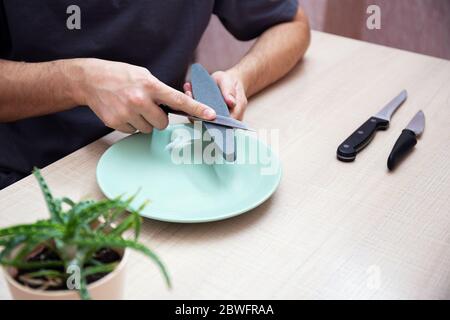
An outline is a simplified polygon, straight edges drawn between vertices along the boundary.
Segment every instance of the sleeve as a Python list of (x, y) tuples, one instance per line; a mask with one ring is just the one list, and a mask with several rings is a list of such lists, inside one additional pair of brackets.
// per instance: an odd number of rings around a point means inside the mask
[(6, 15), (4, 7), (3, 0), (0, 0), (0, 58), (5, 57), (8, 51), (10, 44), (9, 30), (7, 22)]
[(284, 22), (291, 21), (297, 13), (298, 5), (298, 0), (216, 0), (214, 6), (213, 13), (218, 16), (225, 28), (236, 38), (244, 41), (256, 38), (269, 28), (277, 24)]

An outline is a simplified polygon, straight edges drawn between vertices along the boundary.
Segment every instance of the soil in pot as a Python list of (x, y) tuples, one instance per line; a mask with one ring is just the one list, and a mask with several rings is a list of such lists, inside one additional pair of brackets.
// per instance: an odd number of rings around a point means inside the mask
[[(26, 276), (28, 274), (40, 271), (40, 269), (17, 269), (13, 279), (23, 285), (33, 289), (38, 289), (50, 291), (61, 290), (66, 290), (66, 284), (64, 280), (60, 278), (38, 277), (31, 278)], [(122, 257), (119, 253), (112, 249), (108, 248), (102, 248), (95, 253), (93, 257), (94, 259), (103, 264), (107, 264), (116, 262), (119, 263)], [(47, 247), (44, 247), (31, 255), (25, 260), (28, 262), (57, 261), (61, 261), (58, 255), (53, 251)], [(107, 273), (98, 273), (90, 275), (86, 279), (88, 284), (95, 282), (107, 275)], [(50, 267), (45, 270), (53, 270), (64, 273), (65, 271), (63, 267)], [(90, 265), (86, 265), (85, 267), (92, 266)]]

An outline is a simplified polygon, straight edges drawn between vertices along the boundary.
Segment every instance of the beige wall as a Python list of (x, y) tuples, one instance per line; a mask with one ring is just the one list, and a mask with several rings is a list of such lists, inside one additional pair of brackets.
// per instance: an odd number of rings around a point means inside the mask
[[(450, 59), (450, 0), (299, 0), (300, 4), (308, 14), (313, 29), (329, 32), (394, 47), (443, 58)], [(217, 18), (213, 17), (209, 27), (203, 38), (198, 50), (198, 60), (207, 66), (209, 70), (225, 69), (237, 61), (244, 54), (251, 44), (234, 40), (223, 28)], [(380, 6), (382, 14), (382, 30), (368, 30), (365, 25), (367, 16), (366, 9), (370, 4), (376, 4)]]

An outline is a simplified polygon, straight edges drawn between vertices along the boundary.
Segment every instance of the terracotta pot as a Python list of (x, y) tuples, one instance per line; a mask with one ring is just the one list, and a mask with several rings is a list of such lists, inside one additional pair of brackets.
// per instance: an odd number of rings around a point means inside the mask
[[(97, 281), (87, 286), (92, 299), (97, 300), (122, 300), (125, 282), (125, 273), (128, 256), (128, 250), (125, 250), (121, 260), (115, 270)], [(11, 268), (3, 268), (8, 286), (13, 299), (20, 300), (78, 300), (80, 299), (78, 291), (72, 290), (48, 291), (32, 289), (21, 284), (11, 277)]]

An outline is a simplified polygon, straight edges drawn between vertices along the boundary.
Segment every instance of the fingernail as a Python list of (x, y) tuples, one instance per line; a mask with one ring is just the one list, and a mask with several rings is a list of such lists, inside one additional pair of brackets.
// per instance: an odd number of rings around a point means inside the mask
[(234, 96), (230, 95), (228, 97), (232, 104), (235, 105), (236, 104), (236, 100)]
[(216, 116), (216, 112), (212, 109), (210, 108), (206, 108), (203, 110), (203, 114), (205, 118), (212, 118)]

